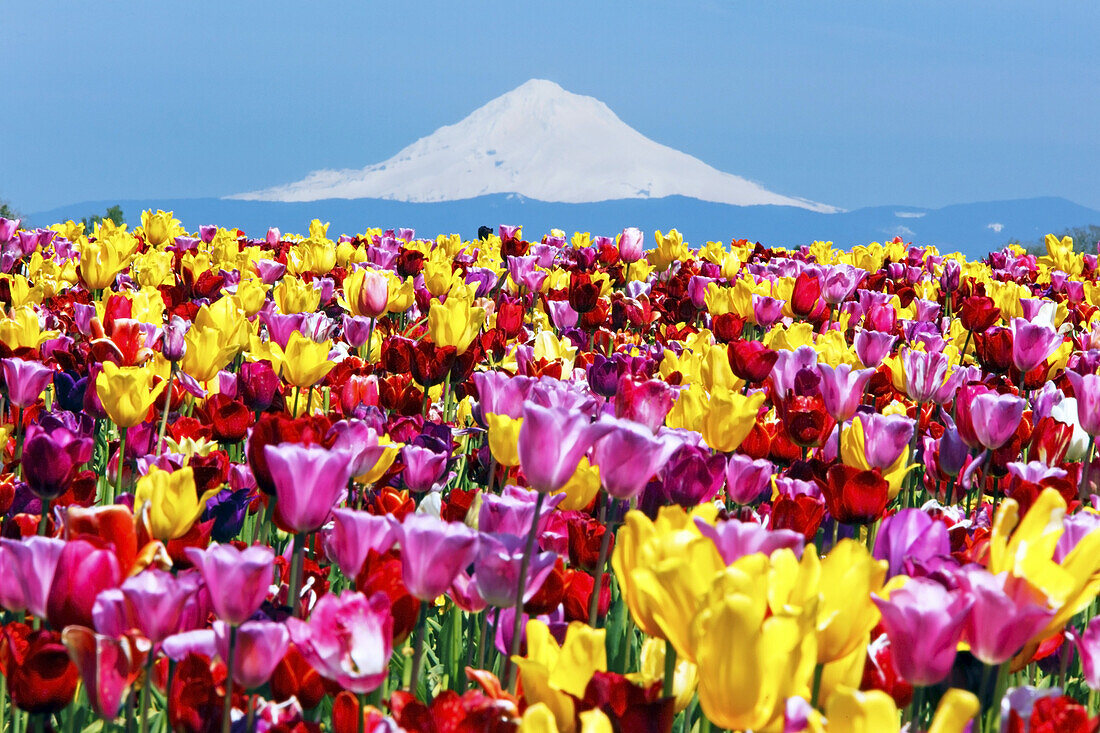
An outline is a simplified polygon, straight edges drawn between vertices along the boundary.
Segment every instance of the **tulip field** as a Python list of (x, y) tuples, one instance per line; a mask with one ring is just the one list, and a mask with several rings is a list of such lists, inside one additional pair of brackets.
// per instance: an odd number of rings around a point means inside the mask
[(1009, 246), (978, 261), (897, 240), (843, 249), (825, 241), (788, 249), (740, 240), (689, 245), (674, 231), (530, 236), (513, 226), (475, 241), (398, 229), (337, 236), (316, 219), (302, 236), (270, 230), (262, 240), (212, 225), (190, 232), (168, 212), (144, 212), (140, 226), (65, 223), (32, 230), (0, 218), (0, 732), (296, 731), (455, 733), (702, 733), (706, 731), (1010, 733), (1096, 731), (1100, 667), (1100, 465), (1100, 270), (1094, 244), (1048, 236), (1043, 256)]

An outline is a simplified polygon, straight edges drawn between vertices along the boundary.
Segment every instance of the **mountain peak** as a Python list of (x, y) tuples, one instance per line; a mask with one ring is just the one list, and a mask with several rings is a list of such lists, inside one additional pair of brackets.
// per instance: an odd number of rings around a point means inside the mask
[(569, 92), (551, 80), (532, 79), (481, 106), (457, 124), (445, 126), (404, 148), (390, 159), (359, 170), (320, 170), (295, 183), (229, 197), (249, 200), (310, 201), (331, 198), (376, 198), (417, 202), (456, 200), (498, 193), (513, 193), (541, 201), (574, 203), (680, 195), (702, 200), (739, 205), (774, 204), (830, 212), (835, 208), (807, 200), (780, 195), (746, 179), (714, 169), (694, 157), (652, 141), (619, 119), (609, 107), (598, 99)]

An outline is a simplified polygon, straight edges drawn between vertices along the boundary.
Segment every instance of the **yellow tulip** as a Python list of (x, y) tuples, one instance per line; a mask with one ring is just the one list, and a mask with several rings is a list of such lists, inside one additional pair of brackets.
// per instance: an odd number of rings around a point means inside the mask
[(662, 270), (667, 269), (674, 262), (684, 259), (689, 256), (690, 252), (688, 248), (683, 242), (682, 235), (675, 229), (673, 229), (664, 235), (660, 230), (655, 231), (655, 236), (657, 247), (648, 253), (648, 260), (655, 268)]
[(448, 259), (435, 257), (429, 260), (425, 265), (423, 273), (426, 288), (436, 298), (448, 292), (455, 280), (452, 261)]
[[(647, 688), (664, 679), (664, 667), (666, 656), (666, 645), (658, 639), (648, 638), (643, 643), (640, 655), (639, 673), (627, 674), (628, 679)], [(675, 663), (672, 692), (675, 698), (675, 710), (680, 713), (688, 706), (694, 697), (698, 681), (697, 667), (687, 659), (676, 658)]]
[(218, 493), (219, 489), (210, 489), (200, 497), (197, 492), (192, 469), (188, 466), (170, 473), (153, 466), (149, 473), (139, 479), (136, 486), (134, 500), (151, 536), (165, 543), (185, 535), (202, 514), (208, 500)]
[(563, 488), (555, 493), (563, 493), (567, 496), (558, 507), (564, 511), (581, 511), (590, 506), (598, 494), (601, 487), (599, 470), (598, 466), (591, 465), (586, 457), (582, 457), (575, 472)]
[(78, 268), (81, 277), (88, 288), (92, 290), (100, 290), (109, 287), (114, 281), (119, 272), (126, 266), (129, 256), (129, 241), (131, 236), (119, 231), (115, 236), (99, 239), (95, 242), (84, 242), (80, 248), (80, 262)]
[(141, 215), (142, 228), (147, 242), (155, 247), (160, 247), (176, 236), (180, 223), (173, 218), (173, 212), (166, 212), (159, 210), (154, 214), (151, 210), (144, 210)]
[(764, 392), (757, 392), (747, 396), (731, 390), (721, 390), (711, 395), (701, 422), (701, 434), (708, 445), (715, 450), (722, 452), (731, 452), (737, 449), (747, 436), (754, 426), (759, 410), (765, 399)]
[(979, 699), (971, 692), (957, 688), (951, 688), (943, 695), (937, 708), (930, 727), (927, 733), (962, 733), (966, 726), (978, 713), (980, 709)]
[(173, 265), (174, 265), (172, 252), (151, 251), (136, 258), (132, 266), (134, 278), (141, 286), (156, 288), (171, 278), (174, 282)]
[(222, 333), (217, 330), (196, 324), (191, 327), (185, 336), (186, 349), (181, 364), (182, 370), (200, 382), (208, 382), (227, 366), (237, 352), (236, 346), (224, 342)]
[(673, 407), (666, 418), (666, 425), (671, 428), (681, 428), (690, 430), (699, 431), (702, 423), (703, 417), (707, 410), (708, 395), (699, 384), (690, 384), (687, 388), (680, 391)]
[(525, 698), (530, 705), (545, 704), (562, 732), (571, 733), (575, 730), (575, 712), (574, 697), (582, 698), (593, 673), (607, 671), (605, 639), (606, 630), (592, 628), (579, 622), (572, 622), (567, 629), (564, 643), (559, 647), (545, 624), (532, 618), (527, 625), (527, 657), (512, 657), (519, 670)]
[(335, 367), (335, 363), (329, 360), (328, 355), (333, 344), (329, 339), (318, 344), (295, 330), (290, 336), (284, 353), (283, 376), (291, 384), (300, 388), (311, 387), (322, 379)]
[(850, 655), (855, 648), (865, 648), (870, 631), (878, 622), (880, 615), (870, 595), (880, 590), (885, 582), (887, 562), (875, 560), (863, 544), (845, 538), (832, 549), (821, 563), (820, 589), (821, 593), (817, 629), (818, 663), (834, 662)]
[(10, 318), (0, 318), (0, 340), (13, 350), (20, 348), (37, 348), (45, 341), (58, 335), (56, 331), (42, 331), (37, 313), (31, 306), (22, 306), (13, 309), (12, 313)]
[(523, 422), (522, 418), (515, 419), (508, 416), (488, 412), (485, 416), (488, 427), (488, 441), (492, 457), (502, 466), (513, 467), (519, 465), (518, 448), (518, 436), (520, 428)]
[(387, 308), (388, 313), (403, 313), (409, 309), (415, 301), (415, 292), (412, 278), (406, 278), (405, 281), (397, 284), (391, 283)]
[(288, 315), (296, 313), (311, 313), (316, 311), (320, 302), (320, 291), (311, 284), (292, 276), (283, 279), (274, 291), (274, 299), (281, 313)]
[(1071, 617), (1082, 610), (1095, 598), (1100, 587), (1100, 531), (1094, 530), (1082, 537), (1070, 553), (1059, 564), (1053, 560), (1055, 548), (1064, 530), (1065, 502), (1056, 489), (1047, 488), (1040, 494), (1021, 522), (1018, 503), (1012, 499), (1002, 500), (995, 516), (989, 546), (989, 571), (995, 573), (1006, 572), (1024, 579), (1045, 594), (1050, 607), (1057, 610), (1046, 627), (1033, 637), (1032, 644), (1061, 630)]
[(826, 708), (827, 730), (831, 733), (895, 733), (900, 730), (900, 722), (897, 708), (892, 698), (884, 692), (877, 690), (862, 692), (857, 689), (847, 688), (840, 688), (832, 695)]
[(102, 371), (97, 375), (95, 383), (96, 392), (108, 416), (120, 428), (132, 427), (144, 421), (151, 407), (165, 388), (166, 382), (156, 381), (154, 369), (148, 366), (119, 367), (112, 362), (104, 362)]
[(464, 353), (478, 333), (486, 318), (486, 311), (482, 308), (473, 306), (470, 300), (461, 296), (456, 292), (452, 292), (443, 304), (434, 299), (430, 304), (428, 316), (428, 330), (433, 342), (439, 346), (454, 346), (459, 355)]

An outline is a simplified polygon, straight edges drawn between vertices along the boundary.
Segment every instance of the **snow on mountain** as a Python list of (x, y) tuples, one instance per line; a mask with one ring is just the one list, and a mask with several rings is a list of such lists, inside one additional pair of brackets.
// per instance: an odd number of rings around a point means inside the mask
[(319, 170), (294, 183), (228, 197), (245, 200), (299, 202), (336, 198), (343, 199), (374, 198), (413, 202), (435, 202), (467, 199), (490, 194), (511, 193), (546, 202), (584, 203), (620, 199), (659, 198), (678, 195), (705, 201), (745, 206), (771, 204), (831, 213), (838, 209), (812, 201), (780, 195), (742, 177), (724, 173), (691, 156), (648, 139), (618, 118), (605, 104), (594, 98), (570, 93), (552, 81), (533, 79), (480, 107), (461, 122), (441, 128), (405, 148), (390, 159), (359, 170)]

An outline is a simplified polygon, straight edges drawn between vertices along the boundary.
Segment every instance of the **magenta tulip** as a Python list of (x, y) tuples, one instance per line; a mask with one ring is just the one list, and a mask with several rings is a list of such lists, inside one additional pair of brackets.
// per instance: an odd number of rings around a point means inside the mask
[(367, 693), (379, 687), (385, 680), (392, 651), (392, 636), (393, 620), (388, 596), (380, 592), (368, 598), (361, 593), (347, 590), (338, 597), (333, 594), (325, 594), (316, 604), (307, 623), (295, 618), (286, 619), (291, 639), (307, 661), (320, 675), (335, 682), (348, 691), (358, 694)]
[(1071, 627), (1067, 628), (1067, 634), (1074, 644), (1080, 658), (1084, 681), (1091, 690), (1100, 690), (1100, 615), (1092, 619), (1084, 631), (1079, 633)]
[(332, 528), (326, 531), (323, 537), (323, 545), (326, 555), (334, 561), (344, 575), (350, 578), (356, 577), (371, 549), (380, 553), (388, 551), (396, 541), (395, 533), (386, 517), (373, 515), (366, 512), (338, 508), (333, 511), (334, 522)]
[(617, 499), (628, 500), (637, 496), (649, 481), (664, 465), (679, 445), (671, 440), (655, 438), (649, 429), (631, 421), (607, 418), (603, 423), (608, 427), (607, 433), (594, 443), (592, 454), (592, 463), (599, 467), (601, 484), (610, 496)]
[(112, 721), (118, 716), (120, 707), (130, 688), (142, 670), (149, 650), (147, 641), (128, 637), (116, 638), (96, 633), (84, 626), (67, 626), (62, 633), (62, 640), (73, 663), (81, 676), (89, 704), (94, 713), (105, 720)]
[(897, 337), (888, 333), (866, 329), (861, 329), (855, 334), (854, 345), (857, 357), (865, 367), (877, 368), (891, 352)]
[(840, 364), (835, 368), (821, 363), (818, 368), (822, 378), (820, 384), (822, 397), (828, 414), (840, 423), (852, 418), (860, 404), (867, 384), (875, 373), (874, 369), (852, 370), (850, 365)]
[[(249, 621), (237, 627), (233, 642), (233, 664), (232, 675), (234, 683), (247, 690), (254, 689), (266, 683), (286, 653), (291, 638), (286, 625), (269, 621)], [(213, 625), (215, 648), (223, 661), (229, 659), (230, 627), (222, 621), (215, 621)]]
[(1017, 430), (1028, 402), (1024, 399), (1011, 395), (1005, 395), (989, 392), (975, 396), (969, 406), (975, 434), (982, 446), (989, 450), (996, 450), (1005, 444)]
[(36, 361), (29, 361), (17, 358), (6, 358), (0, 360), (5, 382), (7, 386), (9, 399), (13, 405), (23, 408), (33, 405), (46, 387), (52, 382), (53, 374), (52, 369)]
[(530, 487), (540, 492), (551, 492), (562, 489), (575, 472), (580, 460), (596, 440), (612, 428), (604, 423), (594, 423), (584, 414), (561, 407), (543, 407), (532, 402), (526, 402), (523, 409), (523, 423), (519, 431), (518, 452), (521, 467)]
[(351, 455), (345, 451), (325, 448), (321, 446), (291, 443), (264, 446), (264, 455), (274, 484), (277, 498), (276, 509), (279, 517), (287, 527), (300, 534), (314, 532), (325, 524), (334, 505), (346, 495), (347, 485), (351, 475)]
[(387, 516), (401, 551), (403, 582), (411, 594), (423, 601), (433, 601), (446, 591), (460, 571), (470, 564), (477, 552), (478, 533), (462, 524), (445, 522), (437, 517), (420, 513), (413, 513), (406, 516), (403, 522), (399, 522), (390, 515)]
[(33, 536), (20, 541), (0, 538), (0, 575), (4, 580), (0, 585), (0, 603), (9, 611), (17, 613), (25, 610), (39, 618), (45, 618), (48, 598), (58, 562), (66, 543), (59, 539)]
[(1093, 374), (1083, 376), (1071, 370), (1066, 370), (1065, 374), (1072, 386), (1076, 400), (1079, 423), (1082, 429), (1091, 436), (1095, 437), (1100, 436), (1100, 376)]
[(882, 615), (882, 624), (891, 643), (896, 668), (903, 678), (915, 686), (925, 686), (937, 683), (946, 677), (955, 660), (957, 643), (964, 630), (972, 601), (962, 592), (948, 590), (942, 585), (926, 578), (912, 578), (900, 588), (891, 592), (888, 600), (871, 596)]
[(51, 626), (61, 628), (71, 625), (91, 627), (93, 623), (93, 610), (96, 598), (103, 590), (116, 587), (123, 578), (116, 554), (111, 546), (101, 548), (85, 540), (75, 539), (67, 541), (59, 556), (46, 604), (46, 616)]
[(641, 259), (643, 252), (643, 242), (644, 238), (642, 232), (638, 229), (634, 227), (628, 227), (622, 231), (619, 240), (619, 256), (621, 261), (625, 263), (634, 263)]
[(267, 546), (251, 546), (243, 550), (227, 544), (214, 544), (204, 549), (186, 548), (186, 556), (199, 571), (209, 591), (209, 598), (218, 617), (233, 625), (239, 625), (248, 620), (263, 604), (274, 577), (274, 552)]
[(192, 574), (183, 574), (178, 578), (167, 572), (156, 569), (148, 569), (125, 580), (121, 586), (103, 591), (97, 597), (93, 606), (92, 617), (97, 632), (116, 637), (133, 630), (137, 630), (154, 644), (158, 644), (167, 637), (179, 631), (180, 619), (188, 600), (197, 592), (200, 579)]
[(436, 483), (442, 477), (447, 465), (448, 457), (446, 453), (437, 452), (429, 448), (413, 444), (407, 444), (401, 448), (401, 456), (404, 467), (401, 476), (406, 487), (412, 492), (421, 493), (431, 490)]
[(909, 397), (916, 402), (921, 403), (930, 401), (933, 396), (943, 385), (946, 380), (950, 362), (947, 356), (940, 352), (924, 352), (913, 349), (906, 349), (902, 355), (902, 363), (905, 375), (906, 391)]
[(907, 447), (915, 429), (915, 424), (913, 420), (903, 415), (885, 415), (874, 413), (860, 413), (856, 417), (860, 422), (864, 432), (864, 451), (866, 460), (872, 468), (887, 469), (898, 459)]
[(787, 529), (770, 530), (758, 524), (731, 519), (712, 526), (700, 517), (695, 520), (700, 533), (712, 540), (726, 565), (730, 565), (742, 557), (758, 553), (770, 556), (774, 552), (781, 549), (791, 549), (797, 557), (802, 555), (805, 539), (802, 533)]
[(873, 555), (876, 560), (886, 560), (889, 566), (888, 577), (906, 573), (905, 568), (905, 561), (910, 558), (919, 561), (924, 561), (937, 556), (945, 556), (950, 554), (950, 543), (946, 525), (918, 509), (903, 509), (884, 520), (875, 539)]
[(726, 490), (730, 500), (739, 505), (747, 505), (753, 503), (768, 487), (772, 477), (775, 473), (775, 465), (764, 459), (752, 459), (744, 454), (734, 453), (729, 456), (725, 469), (726, 485)]
[(973, 603), (964, 629), (963, 638), (969, 645), (971, 654), (986, 664), (996, 666), (1014, 657), (1034, 635), (1046, 625), (1054, 612), (1046, 606), (1045, 600), (1023, 580), (1002, 573), (995, 575), (978, 566), (966, 566), (958, 575), (961, 589)]
[(1045, 325), (1033, 324), (1022, 318), (1014, 318), (1011, 323), (1012, 339), (1012, 353), (1013, 363), (1020, 372), (1025, 373), (1029, 372), (1045, 362), (1057, 349), (1061, 345), (1063, 338), (1059, 332)]

